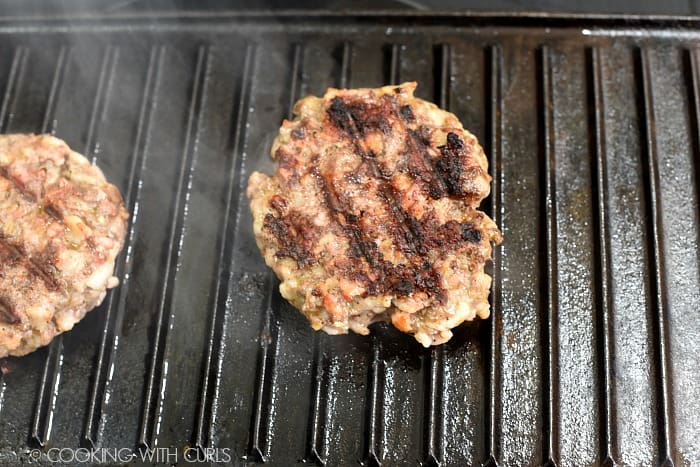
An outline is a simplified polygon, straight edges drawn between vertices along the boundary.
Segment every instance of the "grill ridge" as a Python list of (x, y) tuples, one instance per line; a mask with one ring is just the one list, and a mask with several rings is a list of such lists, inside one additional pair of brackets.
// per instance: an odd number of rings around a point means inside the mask
[(44, 368), (41, 379), (32, 423), (31, 440), (39, 446), (43, 448), (50, 439), (52, 423), (58, 396), (63, 360), (63, 342), (59, 335), (52, 342), (47, 351)]
[(276, 361), (279, 351), (279, 324), (275, 315), (281, 304), (278, 287), (279, 282), (274, 275), (270, 274), (267, 278), (268, 284), (266, 288), (267, 302), (263, 314), (262, 327), (259, 339), (260, 350), (258, 358), (258, 375), (256, 381), (254, 409), (254, 414), (252, 418), (251, 437), (249, 452), (249, 457), (258, 462), (268, 462), (271, 450), (271, 423), (275, 402), (274, 398)]
[[(690, 113), (690, 124), (691, 150), (695, 157), (693, 158), (694, 172), (695, 197), (697, 205), (697, 218), (700, 219), (700, 60), (697, 48), (686, 50), (685, 65), (685, 73), (687, 82)], [(700, 229), (697, 234), (698, 241), (700, 244)]]
[(588, 93), (590, 146), (591, 154), (592, 195), (594, 231), (595, 269), (597, 330), (596, 336), (598, 343), (600, 402), (600, 423), (599, 452), (601, 463), (607, 466), (616, 466), (616, 456), (613, 396), (612, 353), (612, 329), (610, 316), (613, 312), (612, 299), (611, 255), (609, 238), (610, 234), (607, 205), (608, 201), (607, 162), (605, 123), (605, 106), (603, 88), (603, 73), (601, 61), (601, 52), (598, 46), (587, 50)]
[[(328, 436), (328, 400), (329, 392), (327, 360), (325, 353), (326, 336), (320, 333), (314, 333), (314, 358), (312, 368), (312, 378), (311, 409), (309, 419), (309, 438), (306, 457), (307, 462), (313, 462), (319, 465), (325, 465), (328, 452), (327, 440)], [(341, 62), (339, 74), (337, 78), (337, 87), (342, 88), (350, 87), (351, 75), (352, 45), (348, 42), (344, 42), (340, 49)]]
[[(442, 464), (444, 457), (444, 426), (442, 422), (443, 406), (445, 402), (445, 397), (443, 384), (444, 374), (444, 351), (443, 346), (435, 346), (426, 353), (429, 370), (426, 375), (427, 379), (426, 397), (427, 401), (427, 413), (425, 430), (426, 456), (423, 464), (438, 466)], [(450, 111), (451, 50), (449, 44), (443, 43), (434, 50), (435, 60), (434, 70), (436, 87), (435, 92), (439, 107), (446, 110)]]
[(4, 375), (0, 374), (0, 414), (2, 414), (4, 406), (5, 400), (5, 395), (7, 387), (7, 383), (4, 378)]
[(139, 439), (140, 446), (149, 448), (154, 446), (159, 432), (159, 417), (162, 412), (168, 373), (168, 351), (169, 344), (168, 335), (174, 312), (172, 305), (172, 293), (176, 278), (184, 233), (186, 215), (193, 172), (196, 161), (196, 149), (200, 120), (200, 113), (206, 93), (205, 89), (208, 82), (208, 71), (210, 64), (210, 50), (208, 46), (200, 46), (197, 55), (197, 60), (187, 120), (186, 134), (172, 209), (172, 220), (169, 231), (168, 244), (168, 253), (160, 296), (156, 331), (153, 342), (147, 379), (146, 396), (143, 407)]
[[(370, 335), (372, 356), (368, 375), (367, 418), (366, 436), (365, 461), (369, 466), (378, 466), (382, 464), (383, 456), (381, 448), (384, 428), (383, 426), (384, 390), (382, 382), (384, 375), (384, 366), (381, 359), (382, 351), (382, 344), (375, 331)], [(400, 84), (401, 45), (395, 43), (385, 48), (385, 59), (388, 66), (384, 69), (388, 74), (387, 78), (390, 84)]]
[[(214, 417), (212, 412), (219, 386), (219, 376), (223, 363), (223, 357), (221, 346), (223, 324), (226, 318), (227, 304), (227, 291), (232, 279), (231, 275), (232, 249), (236, 234), (236, 228), (240, 206), (239, 202), (241, 193), (240, 184), (241, 153), (245, 144), (246, 133), (245, 126), (248, 118), (250, 93), (257, 55), (257, 45), (248, 42), (243, 60), (240, 88), (238, 92), (237, 105), (235, 111), (231, 155), (231, 163), (228, 173), (225, 200), (224, 214), (220, 227), (220, 240), (216, 281), (212, 293), (212, 313), (206, 352), (195, 431), (194, 444), (200, 449), (204, 449), (211, 443), (212, 437), (211, 429)], [(217, 362), (216, 367), (212, 366), (213, 361)]]
[(327, 372), (327, 360), (324, 351), (324, 343), (321, 335), (315, 332), (314, 337), (314, 361), (312, 371), (312, 378), (313, 384), (311, 397), (312, 405), (309, 417), (309, 438), (306, 456), (306, 462), (312, 462), (318, 465), (325, 465), (327, 456), (327, 404), (324, 405), (322, 401), (328, 395)]
[(381, 342), (373, 333), (371, 337), (372, 358), (368, 378), (368, 384), (369, 386), (367, 404), (368, 402), (368, 426), (365, 431), (366, 435), (366, 457), (365, 464), (370, 467), (382, 466), (382, 434), (384, 429), (382, 416), (384, 401), (384, 393), (383, 382), (384, 366), (381, 359), (382, 347)]
[(656, 144), (656, 133), (652, 81), (648, 48), (638, 48), (635, 52), (635, 64), (639, 89), (638, 93), (640, 112), (644, 119), (640, 121), (642, 164), (645, 168), (643, 177), (646, 206), (647, 230), (646, 235), (649, 246), (648, 260), (649, 268), (652, 272), (649, 279), (651, 304), (653, 336), (656, 364), (656, 380), (657, 426), (659, 441), (659, 464), (670, 467), (674, 465), (672, 454), (673, 449), (672, 441), (670, 377), (668, 373), (668, 362), (666, 324), (668, 320), (667, 312), (668, 304), (664, 282), (666, 278), (663, 245), (663, 229), (659, 189), (658, 154)]
[(56, 122), (54, 118), (56, 109), (57, 96), (60, 94), (60, 90), (64, 80), (67, 67), (66, 64), (72, 52), (71, 48), (64, 45), (60, 47), (59, 53), (57, 58), (55, 70), (52, 80), (50, 91), (48, 96), (46, 110), (44, 116), (44, 120), (42, 124), (42, 133), (47, 133), (55, 134)]
[(94, 368), (87, 414), (83, 430), (83, 443), (93, 447), (98, 443), (98, 430), (106, 395), (110, 391), (111, 374), (105, 371), (115, 366), (118, 350), (118, 340), (122, 330), (122, 324), (126, 306), (125, 301), (128, 293), (133, 263), (133, 249), (141, 224), (141, 218), (138, 214), (145, 163), (147, 158), (150, 131), (164, 55), (164, 48), (160, 46), (151, 48), (137, 126), (137, 131), (130, 160), (130, 170), (125, 195), (125, 203), (128, 210), (132, 215), (127, 239), (125, 245), (125, 253), (116, 264), (117, 275), (122, 278), (120, 287), (109, 294), (106, 315), (96, 363)]
[(289, 98), (287, 110), (287, 119), (292, 120), (294, 116), (293, 111), (294, 106), (299, 97), (303, 80), (303, 72), (304, 44), (298, 43), (293, 45), (292, 54), (292, 58), (291, 79), (289, 93)]
[[(260, 337), (260, 350), (258, 362), (253, 415), (251, 419), (251, 433), (249, 451), (249, 456), (258, 461), (265, 463), (270, 452), (270, 435), (269, 431), (271, 413), (274, 408), (275, 374), (275, 367), (277, 355), (279, 351), (279, 324), (275, 316), (281, 305), (278, 287), (279, 282), (271, 271), (267, 271), (266, 275), (267, 285), (266, 289), (267, 305), (263, 313), (263, 319)], [(292, 62), (290, 79), (287, 118), (291, 120), (293, 116), (293, 108), (299, 94), (302, 79), (304, 47), (302, 44), (294, 44), (291, 50)], [(274, 346), (271, 353), (269, 345)]]
[[(31, 436), (35, 443), (43, 447), (50, 439), (52, 422), (59, 393), (59, 387), (63, 358), (63, 334), (56, 337), (51, 343), (46, 357), (44, 371), (40, 382), (36, 407), (33, 419)], [(84, 156), (89, 159), (92, 153), (92, 142), (96, 137), (98, 129), (98, 122), (103, 120), (106, 107), (103, 103), (108, 100), (108, 96), (111, 89), (110, 83), (114, 75), (117, 58), (116, 49), (108, 45), (103, 55), (88, 128), (87, 139), (83, 152)], [(43, 126), (53, 120), (53, 113), (55, 109), (56, 94), (60, 88), (58, 81), (63, 78), (65, 60), (65, 55), (59, 52), (44, 118)], [(47, 127), (42, 126), (41, 132), (49, 131)], [(92, 164), (96, 163), (96, 156), (92, 156)]]
[[(497, 44), (485, 49), (485, 57), (488, 79), (486, 94), (490, 103), (487, 107), (487, 155), (490, 159), (489, 165), (493, 178), (490, 200), (490, 213), (497, 226), (503, 231), (503, 186), (501, 160), (503, 150), (502, 141), (502, 119), (503, 101), (502, 78), (502, 50)], [(500, 436), (498, 425), (500, 401), (499, 397), (500, 377), (500, 355), (501, 339), (498, 328), (501, 312), (501, 282), (502, 278), (501, 263), (501, 248), (497, 245), (493, 251), (493, 273), (490, 296), (491, 304), (491, 316), (489, 320), (488, 370), (487, 393), (486, 401), (488, 406), (486, 424), (486, 450), (487, 458), (483, 464), (493, 467), (498, 466), (498, 440)]]
[(16, 99), (21, 86), (24, 82), (24, 77), (29, 54), (29, 49), (21, 46), (15, 48), (8, 78), (8, 82), (0, 109), (0, 127), (4, 133), (9, 130), (15, 109)]
[(542, 399), (543, 441), (543, 461), (544, 465), (553, 467), (557, 465), (558, 451), (558, 417), (557, 402), (559, 395), (557, 365), (558, 301), (557, 232), (556, 169), (556, 158), (554, 140), (554, 116), (553, 73), (551, 61), (551, 48), (543, 45), (539, 51), (540, 95), (540, 128), (541, 134), (540, 175), (544, 188), (542, 192), (542, 222), (540, 235), (541, 251), (547, 253), (545, 276), (540, 283), (543, 298), (546, 302), (543, 324), (542, 339), (543, 364)]
[(104, 56), (100, 72), (98, 85), (94, 101), (86, 139), (84, 153), (86, 157), (92, 156), (91, 160), (93, 164), (96, 164), (99, 147), (98, 134), (99, 126), (105, 119), (109, 99), (113, 85), (115, 70), (119, 55), (119, 48), (112, 46), (107, 46)]

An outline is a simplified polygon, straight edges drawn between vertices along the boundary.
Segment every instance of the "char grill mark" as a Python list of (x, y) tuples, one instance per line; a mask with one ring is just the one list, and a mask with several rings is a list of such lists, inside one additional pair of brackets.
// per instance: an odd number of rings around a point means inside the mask
[(13, 266), (23, 261), (24, 255), (20, 249), (16, 247), (6, 239), (5, 235), (0, 231), (0, 266), (4, 266), (6, 265)]
[(406, 149), (406, 153), (409, 159), (413, 164), (410, 169), (409, 172), (414, 179), (423, 181), (427, 186), (427, 191), (431, 198), (436, 199), (441, 199), (448, 193), (449, 188), (440, 172), (437, 171), (432, 160), (427, 150), (427, 146), (423, 139), (415, 130), (405, 127), (406, 134), (408, 135)]
[(435, 166), (436, 171), (445, 182), (451, 195), (456, 196), (466, 196), (460, 185), (461, 178), (464, 172), (465, 168), (462, 162), (466, 148), (464, 143), (455, 133), (449, 132), (447, 135), (447, 143), (439, 148), (441, 152), (441, 157), (436, 161)]
[(481, 232), (470, 223), (460, 223), (454, 220), (450, 220), (441, 226), (435, 222), (426, 222), (424, 230), (429, 233), (425, 238), (425, 242), (428, 247), (432, 249), (450, 251), (464, 246), (466, 241), (467, 244), (479, 244), (483, 238)]
[(17, 313), (13, 304), (9, 298), (7, 297), (0, 296), (0, 323), (3, 323), (13, 325), (18, 324), (21, 320), (20, 316)]
[[(372, 109), (362, 103), (347, 103), (339, 97), (334, 97), (328, 110), (328, 114), (332, 123), (346, 133), (351, 139), (354, 147), (363, 160), (363, 164), (368, 170), (370, 176), (378, 181), (380, 196), (391, 212), (396, 225), (403, 235), (393, 237), (396, 245), (405, 253), (416, 253), (423, 256), (427, 254), (422, 242), (423, 236), (414, 219), (406, 213), (401, 204), (399, 195), (391, 184), (386, 182), (391, 178), (376, 161), (376, 155), (371, 151), (366, 151), (363, 147), (361, 138), (367, 130), (379, 127), (382, 132), (382, 126), (389, 126), (384, 115), (390, 114), (388, 109)], [(389, 99), (383, 99), (384, 104), (391, 107), (391, 114), (396, 111), (395, 107)], [(364, 113), (369, 113), (369, 117)], [(381, 121), (386, 123), (376, 123)]]
[(395, 112), (395, 108), (391, 101), (382, 98), (382, 106), (375, 106), (369, 105), (363, 102), (348, 102), (339, 97), (334, 97), (331, 101), (331, 103), (327, 110), (327, 114), (334, 125), (350, 136), (362, 156), (365, 152), (361, 146), (360, 138), (364, 137), (368, 130), (373, 131), (378, 129), (384, 134), (390, 134), (392, 130), (391, 124), (387, 117)]
[[(20, 183), (16, 178), (12, 177), (6, 167), (0, 167), (0, 178), (3, 178), (9, 181), (22, 198), (31, 203), (36, 204), (40, 202), (40, 198), (33, 192)], [(64, 224), (64, 219), (63, 214), (59, 208), (49, 201), (46, 201), (42, 208), (43, 212), (45, 213), (57, 222)], [(43, 188), (42, 190), (42, 198), (44, 197)]]
[(270, 232), (278, 239), (280, 247), (274, 255), (279, 258), (287, 257), (294, 259), (301, 268), (317, 263), (312, 251), (314, 244), (318, 237), (312, 221), (295, 211), (285, 212), (287, 202), (281, 196), (275, 196), (269, 204), (277, 211), (278, 216), (268, 213), (264, 219), (263, 227)]
[(380, 253), (376, 250), (376, 245), (368, 239), (365, 233), (357, 223), (359, 219), (347, 209), (341, 201), (333, 188), (330, 180), (315, 168), (313, 172), (315, 178), (318, 182), (320, 190), (324, 197), (325, 204), (330, 213), (332, 218), (342, 231), (346, 233), (349, 243), (349, 250), (348, 255), (352, 258), (362, 255), (373, 269), (377, 269), (378, 265), (378, 260), (383, 260)]
[[(430, 263), (424, 243), (424, 238), (419, 222), (407, 213), (402, 207), (399, 195), (391, 184), (391, 174), (386, 174), (376, 159), (376, 154), (365, 149), (362, 140), (368, 130), (378, 130), (385, 134), (391, 132), (391, 126), (386, 115), (397, 115), (395, 100), (382, 98), (383, 106), (369, 106), (362, 102), (347, 102), (339, 97), (334, 97), (326, 112), (331, 123), (349, 137), (355, 150), (360, 156), (369, 176), (377, 181), (379, 197), (387, 207), (394, 220), (394, 229), (388, 229), (402, 234), (393, 236), (393, 241), (405, 255), (412, 266), (394, 265), (384, 259), (373, 241), (367, 242), (365, 232), (353, 222), (345, 223), (351, 226), (350, 232), (352, 236), (351, 248), (359, 248), (367, 260), (379, 277), (369, 284), (368, 291), (372, 296), (390, 291), (399, 296), (407, 296), (419, 290), (427, 293), (441, 303), (447, 301), (447, 293), (441, 285), (441, 276)], [(338, 205), (338, 196), (329, 188), (333, 185), (324, 179), (322, 190), (327, 199), (337, 223), (339, 212), (348, 212), (346, 208)], [(423, 174), (429, 179), (430, 168), (423, 162)]]
[(9, 181), (15, 188), (19, 192), (22, 197), (31, 202), (35, 203), (38, 201), (36, 195), (28, 189), (16, 179), (10, 175), (8, 169), (5, 167), (0, 167), (0, 177), (5, 179)]
[(49, 246), (47, 249), (28, 259), (32, 267), (32, 272), (41, 278), (47, 286), (48, 289), (52, 291), (57, 291), (62, 287), (56, 277), (56, 271), (55, 262), (56, 252)]
[[(49, 291), (57, 291), (61, 289), (61, 285), (56, 277), (55, 254), (50, 248), (35, 255), (28, 255), (21, 246), (11, 243), (4, 234), (0, 231), (0, 257), (3, 266), (7, 258), (8, 264), (20, 264), (32, 275), (41, 279)], [(64, 216), (59, 207), (48, 201), (42, 206), (37, 194), (28, 189), (9, 173), (7, 167), (0, 167), (0, 176), (11, 182), (17, 193), (28, 202), (34, 205), (39, 205), (42, 211), (53, 220), (65, 226)], [(93, 239), (87, 238), (88, 245), (93, 246)]]
[(419, 222), (405, 211), (400, 204), (396, 191), (391, 185), (382, 184), (380, 193), (389, 207), (393, 217), (398, 220), (397, 225), (401, 230), (402, 235), (393, 237), (402, 252), (408, 254), (418, 254), (424, 257), (428, 253), (424, 244), (424, 236)]
[[(369, 277), (366, 273), (356, 273), (350, 278), (364, 284), (369, 295), (378, 295), (391, 292), (400, 297), (410, 295), (418, 289), (427, 293), (434, 297), (442, 304), (446, 299), (445, 291), (441, 287), (441, 277), (432, 267), (429, 261), (424, 259), (418, 267), (408, 267), (402, 264), (395, 265), (385, 259), (375, 243), (369, 239), (366, 233), (359, 224), (359, 218), (350, 212), (349, 206), (336, 193), (330, 180), (314, 169), (314, 174), (319, 183), (320, 190), (323, 195), (332, 218), (346, 236), (349, 244), (347, 255), (351, 261), (357, 261), (363, 256), (371, 268), (373, 277)], [(357, 263), (351, 270), (358, 271), (362, 269)]]
[(44, 212), (50, 216), (53, 219), (58, 222), (62, 223), (64, 222), (63, 215), (60, 209), (55, 206), (51, 202), (45, 204), (44, 208)]
[(468, 224), (462, 224), (461, 227), (461, 235), (460, 235), (462, 239), (471, 243), (479, 243), (482, 239), (482, 235), (480, 231), (473, 226)]
[(422, 135), (420, 131), (413, 129), (409, 125), (415, 122), (415, 117), (409, 104), (398, 108), (397, 120), (402, 123), (402, 131), (406, 136), (406, 154), (409, 161), (412, 162), (409, 172), (413, 179), (422, 181), (426, 187), (428, 195), (434, 199), (441, 199), (449, 193), (453, 194), (442, 172), (438, 170), (432, 158), (428, 152), (429, 140), (429, 135)]
[(427, 186), (427, 193), (434, 199), (440, 199), (447, 195), (463, 198), (468, 195), (461, 188), (461, 179), (465, 169), (463, 161), (468, 149), (463, 141), (453, 132), (447, 133), (447, 143), (439, 147), (440, 157), (433, 159), (427, 150), (430, 144), (429, 135), (424, 135), (423, 126), (417, 130), (409, 127), (409, 123), (416, 121), (410, 106), (406, 105), (399, 109), (404, 133), (408, 135), (406, 152), (409, 158), (414, 164), (410, 171), (413, 178), (423, 181)]
[(0, 266), (11, 265), (20, 265), (26, 269), (30, 274), (42, 280), (49, 291), (57, 291), (61, 289), (61, 285), (55, 276), (56, 269), (54, 263), (55, 254), (50, 248), (32, 257), (27, 254), (22, 247), (10, 242), (0, 231)]
[(411, 122), (415, 120), (415, 117), (410, 106), (411, 105), (405, 105), (399, 108), (399, 110), (401, 115), (406, 121)]

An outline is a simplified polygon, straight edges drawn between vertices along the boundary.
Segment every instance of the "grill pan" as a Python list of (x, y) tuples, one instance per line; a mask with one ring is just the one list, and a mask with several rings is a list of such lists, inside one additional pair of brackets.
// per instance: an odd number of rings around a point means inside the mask
[[(49, 463), (48, 452), (56, 448), (176, 449), (179, 457), (161, 462), (185, 464), (184, 449), (226, 449), (232, 464), (423, 465), (700, 465), (700, 288), (698, 244), (700, 140), (700, 21), (690, 18), (393, 12), (233, 13), (0, 19), (0, 130), (4, 132), (52, 132), (96, 162), (123, 193), (133, 221), (117, 268), (123, 284), (69, 333), (26, 358), (5, 360), (0, 385), (0, 464)], [(494, 178), (492, 194), (482, 205), (503, 229), (505, 241), (494, 253), (491, 319), (461, 326), (447, 345), (428, 350), (388, 326), (376, 325), (371, 337), (314, 334), (303, 317), (279, 296), (277, 279), (266, 268), (255, 245), (244, 189), (251, 170), (273, 170), (268, 151), (280, 123), (300, 96), (323, 93), (327, 86), (371, 87), (410, 80), (419, 81), (418, 95), (452, 111), (483, 142)]]

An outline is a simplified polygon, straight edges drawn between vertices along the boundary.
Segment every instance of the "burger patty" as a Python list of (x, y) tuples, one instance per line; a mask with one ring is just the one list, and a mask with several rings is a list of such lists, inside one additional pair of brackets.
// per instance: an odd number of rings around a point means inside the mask
[(118, 280), (113, 275), (116, 257), (122, 247), (128, 221), (128, 215), (118, 188), (106, 182), (103, 173), (82, 156), (74, 152), (61, 140), (48, 135), (15, 135), (0, 135), (0, 357), (24, 355), (50, 342), (54, 336), (70, 329), (89, 311), (103, 302), (107, 289), (117, 286)]
[(484, 272), (484, 263), (491, 258), (492, 242), (501, 243), (501, 233), (490, 218), (476, 209), (491, 190), (486, 158), (479, 143), (452, 114), (413, 96), (416, 82), (374, 89), (328, 90), (323, 98), (306, 97), (295, 104), (293, 121), (284, 121), (271, 152), (277, 168), (273, 177), (256, 172), (250, 176), (247, 193), (253, 214), (255, 239), (267, 263), (281, 280), (280, 293), (307, 316), (313, 328), (332, 334), (354, 332), (367, 335), (370, 323), (389, 320), (399, 330), (412, 334), (424, 347), (444, 343), (452, 337), (451, 329), (468, 319), (489, 317), (488, 297), (491, 279)]

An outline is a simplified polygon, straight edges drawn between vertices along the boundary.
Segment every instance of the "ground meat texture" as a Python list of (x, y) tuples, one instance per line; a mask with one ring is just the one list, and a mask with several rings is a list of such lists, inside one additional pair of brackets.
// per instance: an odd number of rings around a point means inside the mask
[(501, 233), (491, 219), (477, 209), (491, 188), (486, 158), (476, 138), (452, 114), (413, 96), (416, 83), (405, 83), (400, 86), (350, 90), (329, 89), (323, 98), (306, 97), (295, 104), (293, 121), (285, 121), (271, 151), (277, 170), (272, 177), (255, 171), (250, 177), (247, 191), (253, 215), (255, 239), (267, 263), (281, 280), (280, 293), (307, 316), (313, 328), (333, 335), (352, 331), (367, 335), (369, 324), (386, 320), (402, 331), (412, 334), (424, 347), (444, 343), (452, 337), (451, 329), (465, 321), (489, 317), (488, 297), (491, 278), (484, 273), (484, 263), (491, 258), (492, 244), (501, 242)]
[(49, 343), (56, 335), (71, 329), (84, 315), (102, 302), (108, 289), (116, 286), (119, 281), (113, 276), (116, 256), (122, 248), (129, 217), (118, 189), (107, 182), (101, 171), (82, 156), (72, 151), (63, 141), (49, 135), (0, 135), (0, 358), (10, 355), (21, 356)]

